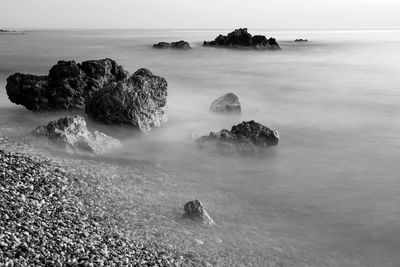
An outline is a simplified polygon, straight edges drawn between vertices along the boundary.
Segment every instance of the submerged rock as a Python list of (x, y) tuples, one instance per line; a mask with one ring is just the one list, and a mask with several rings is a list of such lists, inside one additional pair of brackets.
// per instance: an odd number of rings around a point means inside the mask
[(170, 43), (164, 42), (160, 42), (156, 44), (153, 45), (154, 48), (165, 49), (171, 48), (178, 49), (191, 49), (191, 47), (189, 43), (185, 41), (182, 40), (180, 41)]
[(212, 132), (207, 136), (203, 136), (196, 141), (200, 148), (210, 151), (220, 153), (227, 155), (233, 155), (237, 154), (242, 155), (256, 155), (261, 153), (268, 147), (277, 145), (279, 141), (279, 134), (278, 132), (260, 124), (254, 121), (245, 122), (245, 121), (232, 127), (230, 131), (225, 129), (224, 129), (219, 132)]
[(236, 95), (232, 93), (229, 93), (224, 95), (212, 102), (210, 109), (210, 110), (214, 112), (225, 113), (240, 113), (241, 111), (241, 105), (239, 101), (239, 99)]
[(203, 46), (229, 47), (236, 48), (246, 47), (250, 47), (258, 49), (279, 50), (280, 48), (279, 44), (276, 41), (276, 39), (272, 38), (267, 39), (265, 36), (259, 35), (252, 36), (247, 30), (247, 28), (240, 28), (230, 33), (226, 36), (220, 35), (213, 41), (204, 41)]
[(69, 116), (55, 121), (51, 121), (48, 125), (36, 128), (33, 133), (35, 136), (44, 138), (50, 142), (64, 148), (70, 152), (88, 152), (96, 154), (102, 154), (121, 146), (121, 144), (118, 140), (97, 131), (91, 133), (87, 128), (85, 119), (80, 116), (76, 115), (74, 116)]
[(140, 69), (132, 76), (113, 60), (109, 59), (84, 61), (81, 65), (73, 61), (60, 61), (50, 69), (48, 76), (40, 76), (16, 73), (8, 78), (6, 89), (10, 100), (15, 103), (24, 106), (28, 109), (34, 111), (84, 110), (90, 117), (101, 122), (107, 123), (131, 125), (143, 131), (147, 131), (154, 127), (160, 126), (162, 122), (166, 121), (167, 101), (167, 83), (164, 78), (153, 75), (149, 70)]
[(202, 204), (199, 200), (192, 200), (194, 201), (187, 202), (184, 206), (184, 210), (185, 212), (183, 216), (184, 218), (188, 218), (197, 222), (201, 223), (205, 225), (213, 225), (214, 223), (213, 219), (210, 216), (204, 208)]
[(127, 79), (127, 72), (113, 60), (109, 59), (102, 59), (100, 60), (91, 60), (78, 64), (74, 61), (60, 61), (51, 68), (47, 76), (40, 76), (16, 73), (8, 78), (6, 87), (7, 93), (11, 102), (24, 106), (28, 109), (34, 111), (80, 110), (84, 109), (86, 100), (92, 96), (93, 92), (100, 90), (106, 85)]
[(98, 121), (110, 124), (130, 125), (136, 127), (145, 132), (150, 130), (153, 127), (159, 127), (161, 123), (167, 120), (166, 110), (167, 112), (167, 83), (165, 79), (161, 77), (153, 75), (148, 69), (140, 69), (125, 81), (119, 82), (106, 87), (102, 90), (95, 92), (86, 105), (86, 112), (92, 118)]

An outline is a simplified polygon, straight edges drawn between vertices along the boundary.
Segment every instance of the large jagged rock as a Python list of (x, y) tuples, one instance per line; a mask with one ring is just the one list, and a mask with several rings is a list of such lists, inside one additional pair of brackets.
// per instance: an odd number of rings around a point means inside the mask
[(239, 101), (239, 99), (236, 95), (232, 93), (229, 93), (224, 95), (212, 102), (210, 109), (211, 111), (221, 113), (241, 113), (241, 105)]
[(84, 109), (86, 100), (91, 97), (94, 92), (100, 90), (106, 85), (126, 79), (128, 75), (126, 71), (114, 61), (110, 59), (103, 59), (99, 60), (91, 60), (78, 64), (74, 61), (60, 61), (50, 69), (48, 76), (40, 76), (16, 73), (10, 76), (7, 80), (6, 90), (11, 102), (24, 106), (28, 109), (34, 111), (80, 110)]
[(204, 208), (202, 204), (198, 199), (188, 202), (184, 205), (184, 212), (185, 212), (183, 216), (184, 218), (188, 218), (202, 224), (210, 226), (214, 224), (214, 221)]
[(180, 41), (170, 43), (164, 42), (160, 42), (156, 44), (153, 45), (154, 48), (165, 49), (171, 48), (176, 49), (191, 49), (191, 47), (189, 43), (185, 41), (182, 40)]
[(86, 106), (86, 113), (95, 120), (110, 124), (131, 125), (145, 132), (149, 131), (153, 127), (159, 127), (167, 118), (166, 114), (167, 108), (167, 104), (166, 100), (167, 94), (167, 83), (165, 79), (161, 77), (153, 75), (148, 69), (140, 69), (125, 81), (108, 86), (103, 90), (95, 92), (93, 96), (88, 102)]
[(96, 154), (100, 154), (108, 152), (121, 146), (121, 144), (118, 140), (97, 131), (91, 133), (87, 128), (85, 119), (80, 116), (76, 115), (74, 116), (70, 116), (51, 122), (47, 125), (36, 128), (33, 132), (34, 136), (42, 138), (70, 152), (87, 152)]
[(204, 41), (203, 46), (227, 47), (236, 48), (244, 48), (249, 47), (258, 49), (279, 50), (280, 48), (279, 44), (276, 41), (276, 39), (272, 38), (267, 39), (265, 36), (259, 35), (252, 36), (247, 30), (247, 28), (240, 28), (230, 33), (226, 36), (220, 35), (213, 41)]
[(219, 132), (211, 132), (208, 136), (204, 136), (198, 139), (197, 143), (202, 149), (227, 155), (256, 155), (261, 154), (265, 151), (264, 149), (268, 147), (277, 145), (279, 141), (279, 133), (264, 126), (254, 121), (245, 122), (245, 121), (232, 127), (230, 131), (225, 129), (224, 129)]

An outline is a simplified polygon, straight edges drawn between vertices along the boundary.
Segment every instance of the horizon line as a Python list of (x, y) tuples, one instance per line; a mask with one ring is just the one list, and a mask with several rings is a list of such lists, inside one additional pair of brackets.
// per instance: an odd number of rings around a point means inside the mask
[(284, 30), (282, 31), (289, 30), (400, 30), (400, 27), (339, 27), (315, 28), (286, 28), (288, 27), (282, 28), (262, 28), (256, 27), (252, 28), (248, 27), (218, 28), (178, 28), (180, 27), (175, 28), (171, 27), (165, 28), (159, 27), (161, 28), (155, 27), (114, 27), (110, 28), (92, 27), (3, 27), (5, 28), (0, 27), (0, 29), (5, 30), (20, 30), (18, 31), (31, 30), (230, 30), (242, 28), (245, 28), (253, 30)]

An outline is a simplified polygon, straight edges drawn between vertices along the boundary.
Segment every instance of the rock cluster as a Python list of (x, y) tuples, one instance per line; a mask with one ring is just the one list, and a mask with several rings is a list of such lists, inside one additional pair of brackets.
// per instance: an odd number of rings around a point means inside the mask
[(204, 208), (202, 204), (199, 200), (192, 200), (194, 201), (187, 202), (184, 206), (184, 210), (185, 212), (183, 216), (184, 218), (188, 218), (195, 221), (205, 225), (213, 225), (214, 223), (213, 219), (212, 219)]
[(277, 43), (276, 39), (272, 38), (267, 39), (265, 36), (259, 35), (252, 36), (247, 30), (247, 28), (240, 28), (230, 33), (226, 36), (220, 35), (213, 41), (204, 41), (203, 46), (229, 47), (236, 48), (241, 48), (250, 47), (258, 49), (279, 50), (280, 48), (279, 44)]
[(152, 74), (149, 70), (141, 69), (135, 72), (132, 76), (113, 60), (108, 59), (91, 60), (78, 64), (74, 61), (60, 61), (51, 68), (48, 76), (40, 76), (16, 73), (8, 78), (6, 88), (9, 99), (14, 103), (25, 106), (28, 110), (38, 111), (81, 110), (86, 110), (87, 114), (94, 119), (106, 123), (124, 124), (136, 127), (146, 132), (152, 127), (156, 127), (166, 120), (167, 100), (167, 83), (164, 78)]
[(70, 116), (51, 122), (47, 125), (36, 128), (33, 133), (36, 136), (44, 138), (54, 144), (71, 152), (87, 152), (96, 154), (100, 154), (108, 152), (121, 146), (121, 144), (118, 140), (97, 131), (91, 132), (87, 129), (86, 122), (83, 117), (77, 115), (75, 116)]
[[(86, 189), (82, 182), (82, 178), (41, 160), (0, 150), (0, 266), (172, 266), (177, 262), (172, 255), (161, 250), (150, 249), (143, 243), (137, 240), (132, 240), (124, 230), (117, 230), (106, 222), (102, 210), (97, 208), (92, 208), (79, 194)], [(98, 189), (97, 194), (101, 195), (101, 189)]]
[(189, 43), (185, 41), (181, 40), (182, 41), (173, 42), (169, 43), (165, 42), (160, 42), (156, 44), (153, 45), (154, 48), (165, 49), (171, 48), (176, 49), (191, 49), (191, 47)]
[(229, 93), (224, 95), (212, 102), (210, 109), (211, 111), (221, 113), (241, 113), (241, 105), (239, 101), (239, 99), (236, 95), (232, 93)]
[(277, 145), (279, 141), (279, 135), (277, 131), (268, 128), (254, 121), (246, 121), (232, 127), (230, 131), (225, 129), (224, 129), (219, 132), (211, 132), (208, 136), (204, 136), (198, 139), (197, 142), (200, 147), (207, 150), (228, 155), (254, 155), (262, 153), (264, 148)]

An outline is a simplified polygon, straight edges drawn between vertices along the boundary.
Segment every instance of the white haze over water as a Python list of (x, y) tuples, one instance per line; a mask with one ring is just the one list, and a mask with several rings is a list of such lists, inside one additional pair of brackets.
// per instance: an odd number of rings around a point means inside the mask
[[(201, 47), (202, 41), (212, 39), (228, 30), (189, 30), (47, 31), (31, 31), (23, 35), (14, 34), (0, 35), (0, 122), (22, 135), (60, 115), (34, 114), (10, 103), (5, 93), (5, 79), (15, 72), (45, 74), (59, 59), (73, 59), (79, 61), (109, 57), (114, 59), (132, 73), (140, 67), (145, 67), (168, 80), (169, 122), (147, 136), (137, 137), (126, 129), (89, 124), (92, 129), (97, 128), (122, 139), (125, 146), (108, 158), (132, 165), (139, 160), (156, 164), (167, 173), (175, 173), (170, 179), (184, 190), (197, 193), (193, 196), (204, 200), (210, 212), (222, 228), (226, 228), (240, 247), (250, 232), (255, 235), (254, 246), (276, 245), (298, 262), (312, 262), (318, 266), (398, 266), (400, 241), (400, 75), (400, 31), (392, 30), (361, 31), (328, 31), (320, 30), (298, 31), (291, 30), (267, 31), (249, 29), (251, 33), (276, 37), (283, 51), (248, 51), (206, 48)], [(252, 119), (280, 132), (281, 140), (278, 146), (270, 149), (266, 158), (260, 159), (225, 158), (207, 155), (196, 150), (189, 136), (198, 136)], [(212, 100), (227, 92), (235, 92), (242, 102), (243, 114), (239, 117), (212, 115), (208, 109)], [(160, 41), (172, 41), (182, 39), (190, 41), (194, 49), (190, 51), (168, 51), (151, 49), (151, 44)], [(297, 38), (308, 38), (310, 43), (298, 43), (290, 42)]]
[(177, 0), (149, 0), (145, 1), (135, 0), (1, 0), (1, 6), (0, 27), (14, 28), (119, 28), (231, 28), (246, 25), (251, 28), (356, 28), (400, 28), (400, 1), (396, 0), (283, 0), (276, 1), (266, 0), (191, 0), (187, 1)]

